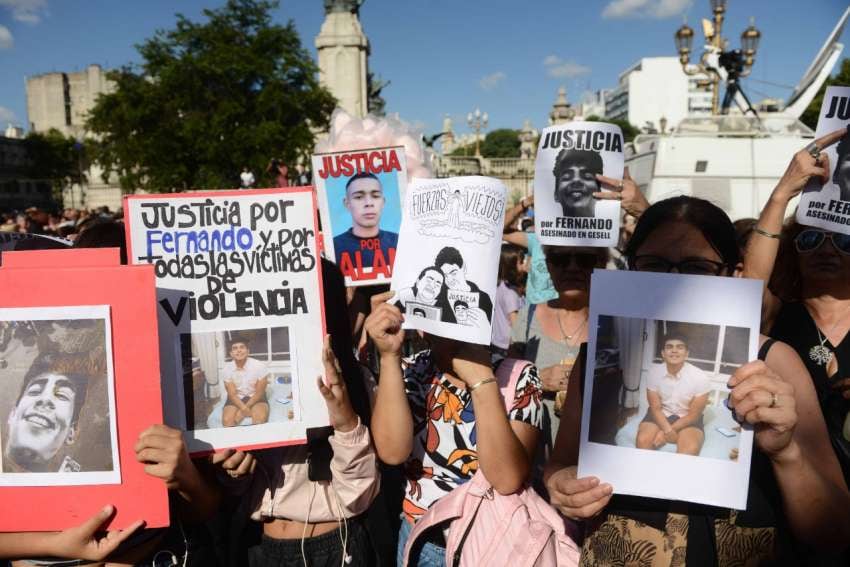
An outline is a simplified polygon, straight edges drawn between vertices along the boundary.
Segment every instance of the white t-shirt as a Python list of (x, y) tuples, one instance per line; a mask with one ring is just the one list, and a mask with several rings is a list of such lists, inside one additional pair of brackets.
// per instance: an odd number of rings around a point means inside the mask
[(254, 396), (257, 381), (268, 375), (268, 370), (265, 364), (248, 356), (242, 368), (237, 368), (236, 363), (232, 360), (226, 363), (223, 370), (224, 379), (225, 383), (233, 383), (236, 387), (238, 395), (241, 398)]
[(704, 371), (689, 363), (685, 362), (677, 375), (669, 375), (666, 363), (653, 365), (648, 374), (647, 385), (648, 390), (658, 393), (661, 399), (663, 413), (667, 417), (674, 415), (682, 417), (688, 413), (691, 403), (695, 397), (708, 393), (711, 389), (709, 377)]

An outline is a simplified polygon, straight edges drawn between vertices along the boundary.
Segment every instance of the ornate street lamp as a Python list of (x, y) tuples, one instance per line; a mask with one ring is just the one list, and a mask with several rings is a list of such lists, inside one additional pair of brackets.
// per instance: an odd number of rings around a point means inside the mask
[[(741, 34), (741, 49), (726, 50), (727, 42), (721, 35), (727, 0), (710, 0), (714, 21), (703, 20), (703, 29), (706, 41), (703, 53), (698, 63), (690, 64), (690, 57), (693, 41), (694, 31), (684, 23), (675, 33), (675, 44), (683, 70), (688, 75), (706, 75), (708, 79), (697, 83), (701, 86), (712, 86), (712, 112), (726, 114), (736, 95), (740, 92), (748, 105), (747, 110), (756, 113), (746, 96), (740, 88), (739, 79), (749, 75), (761, 35), (751, 19), (750, 26)], [(726, 70), (726, 92), (722, 106), (718, 106), (721, 77), (718, 70), (718, 66)]]
[(482, 113), (479, 108), (476, 108), (474, 112), (469, 113), (467, 117), (467, 122), (470, 128), (472, 128), (475, 132), (475, 153), (476, 157), (480, 157), (480, 131), (487, 128), (488, 120), (488, 116), (486, 112)]

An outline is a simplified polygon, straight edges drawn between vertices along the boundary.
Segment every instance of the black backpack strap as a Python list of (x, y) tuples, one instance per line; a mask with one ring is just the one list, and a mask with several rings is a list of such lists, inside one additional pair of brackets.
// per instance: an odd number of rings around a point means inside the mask
[(762, 345), (758, 353), (758, 360), (765, 361), (768, 353), (771, 348), (777, 341), (769, 337)]
[(528, 343), (529, 336), (531, 323), (532, 322), (532, 318), (538, 304), (529, 303), (527, 311), (527, 315), (525, 335), (525, 342)]

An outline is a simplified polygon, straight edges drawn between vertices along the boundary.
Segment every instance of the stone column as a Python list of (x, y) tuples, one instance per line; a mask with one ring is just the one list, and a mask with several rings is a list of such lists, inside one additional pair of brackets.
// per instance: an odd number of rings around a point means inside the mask
[(361, 118), (368, 113), (367, 72), (369, 49), (369, 42), (362, 29), (358, 16), (360, 2), (330, 2), (326, 0), (325, 5), (326, 16), (315, 42), (318, 53), (318, 64), (320, 72), (320, 82), (338, 99), (338, 105), (351, 115)]

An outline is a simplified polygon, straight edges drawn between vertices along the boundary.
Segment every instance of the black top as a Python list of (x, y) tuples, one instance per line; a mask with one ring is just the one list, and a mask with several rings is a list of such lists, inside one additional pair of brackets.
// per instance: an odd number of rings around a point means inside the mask
[[(796, 351), (805, 364), (812, 378), (826, 423), (830, 440), (838, 457), (845, 479), (850, 483), (850, 441), (843, 436), (844, 422), (850, 410), (850, 401), (844, 399), (839, 391), (830, 387), (833, 381), (827, 376), (826, 365), (819, 365), (809, 357), (809, 349), (820, 344), (816, 324), (802, 302), (784, 303), (771, 330), (771, 336), (788, 344)], [(850, 334), (849, 332), (837, 346), (831, 344), (827, 338), (824, 346), (831, 350), (837, 359), (838, 367), (836, 378), (850, 377)]]

